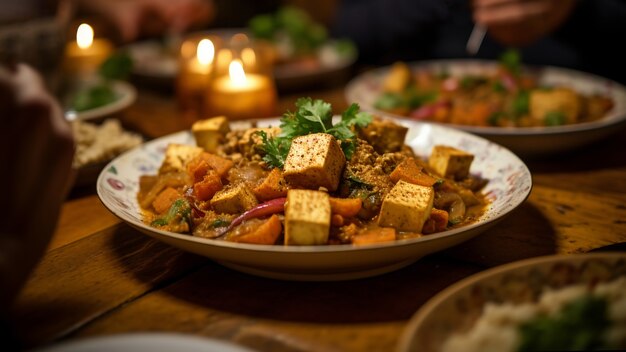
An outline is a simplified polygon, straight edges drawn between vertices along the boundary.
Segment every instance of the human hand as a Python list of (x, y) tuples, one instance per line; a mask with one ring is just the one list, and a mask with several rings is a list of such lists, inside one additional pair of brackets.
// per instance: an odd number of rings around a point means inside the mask
[(490, 36), (497, 41), (506, 46), (521, 46), (530, 44), (556, 30), (568, 17), (575, 4), (575, 0), (473, 0), (473, 17), (475, 22), (486, 27)]
[(87, 10), (103, 16), (115, 25), (124, 41), (130, 41), (135, 39), (140, 35), (157, 35), (170, 32), (175, 33), (180, 33), (194, 26), (206, 25), (215, 17), (215, 8), (212, 0), (179, 0), (175, 1), (169, 0), (80, 0), (79, 5)]
[(47, 91), (39, 74), (25, 64), (19, 64), (13, 70), (0, 66), (0, 149), (0, 164), (2, 168), (0, 175), (0, 183), (3, 187), (0, 209), (1, 218), (0, 229), (0, 317), (12, 301), (46, 248), (55, 228), (61, 205), (71, 184), (71, 166), (74, 150), (73, 140), (71, 130), (57, 102)]

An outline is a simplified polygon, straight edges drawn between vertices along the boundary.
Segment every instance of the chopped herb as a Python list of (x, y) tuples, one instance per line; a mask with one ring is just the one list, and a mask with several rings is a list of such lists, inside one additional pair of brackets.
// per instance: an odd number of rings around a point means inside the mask
[(406, 94), (405, 100), (407, 105), (409, 109), (414, 109), (418, 108), (427, 103), (434, 102), (437, 97), (437, 93), (428, 91), (419, 91), (413, 86), (409, 86), (405, 91), (405, 96)]
[(515, 49), (509, 49), (502, 54), (499, 58), (500, 64), (505, 68), (512, 74), (518, 77), (521, 73), (521, 59), (519, 51)]
[(155, 227), (160, 226), (164, 226), (168, 224), (166, 220), (163, 218), (159, 218), (152, 221), (150, 225)]
[(519, 117), (528, 114), (529, 110), (529, 92), (525, 90), (520, 90), (512, 102), (512, 111), (515, 116)]
[(461, 218), (457, 218), (455, 219), (449, 219), (448, 224), (450, 226), (454, 226), (459, 224), (460, 222), (461, 224)]
[(74, 97), (70, 105), (72, 109), (79, 112), (92, 109), (109, 104), (117, 99), (116, 95), (111, 86), (107, 83), (102, 83), (78, 92)]
[(352, 57), (356, 55), (357, 53), (357, 49), (355, 45), (352, 41), (345, 39), (339, 39), (334, 42), (335, 51), (336, 50), (338, 54), (344, 57)]
[(558, 126), (562, 125), (566, 123), (566, 117), (563, 112), (556, 111), (547, 112), (544, 118), (544, 124), (547, 126)]
[(352, 191), (357, 190), (371, 190), (375, 187), (374, 186), (364, 181), (355, 175), (353, 173), (349, 168), (346, 168), (346, 170), (344, 174), (344, 179), (348, 181), (349, 185), (349, 189)]
[(390, 92), (386, 92), (380, 96), (377, 100), (374, 105), (375, 108), (383, 110), (390, 110), (402, 107), (406, 105), (406, 101), (402, 95), (397, 93)]
[(500, 80), (498, 80), (494, 82), (492, 86), (493, 91), (499, 93), (506, 93), (507, 91), (503, 84)]
[(368, 113), (359, 111), (359, 104), (352, 104), (341, 116), (341, 120), (334, 125), (332, 121), (333, 116), (331, 104), (320, 100), (313, 100), (309, 98), (301, 98), (296, 101), (297, 112), (286, 112), (281, 119), (281, 133), (276, 137), (270, 138), (262, 132), (258, 132), (264, 142), (261, 148), (265, 154), (263, 158), (270, 166), (283, 168), (293, 138), (314, 133), (328, 133), (340, 141), (342, 149), (347, 159), (350, 159), (356, 147), (357, 139), (352, 127), (364, 127), (371, 122), (372, 116)]
[(459, 83), (460, 83), (461, 88), (466, 89), (470, 89), (480, 85), (486, 83), (486, 79), (482, 77), (472, 76), (468, 75), (463, 77), (462, 78)]
[(230, 225), (230, 221), (218, 218), (211, 223), (210, 227), (214, 228), (225, 227), (229, 225)]
[(347, 180), (352, 184), (357, 187), (367, 189), (373, 189), (373, 187), (372, 185), (365, 182), (353, 175), (351, 175), (347, 177)]
[(487, 123), (491, 126), (498, 126), (501, 119), (505, 117), (505, 115), (503, 112), (499, 111), (495, 112), (493, 112), (487, 119)]
[(163, 226), (176, 224), (186, 222), (191, 225), (191, 216), (192, 212), (190, 203), (184, 198), (180, 198), (173, 202), (168, 211), (163, 217), (155, 220), (151, 224), (154, 226)]
[[(311, 54), (327, 41), (328, 35), (326, 28), (322, 25), (314, 20), (308, 13), (297, 7), (286, 5), (278, 8), (276, 12), (267, 14), (260, 14), (253, 17), (248, 23), (248, 28), (254, 37), (276, 42), (280, 42), (287, 39), (289, 44), (293, 49), (295, 55)], [(341, 49), (351, 50), (356, 48), (349, 49), (344, 45)]]
[(277, 24), (274, 20), (273, 16), (269, 14), (261, 14), (252, 18), (249, 23), (248, 26), (251, 31), (256, 38), (271, 40), (273, 39), (274, 32), (277, 28)]
[(565, 305), (560, 313), (556, 316), (542, 316), (534, 319), (520, 326), (521, 342), (518, 351), (522, 352), (529, 351), (586, 351), (606, 348), (603, 341), (603, 335), (610, 322), (607, 316), (607, 299), (591, 296), (584, 296)]
[(262, 159), (269, 165), (273, 167), (283, 168), (291, 143), (291, 139), (287, 138), (277, 137), (279, 138), (268, 138), (267, 134), (263, 131), (256, 132), (261, 136), (263, 143), (261, 149), (265, 154)]
[(103, 62), (99, 68), (99, 75), (103, 78), (109, 80), (126, 80), (130, 75), (131, 71), (133, 67), (133, 61), (129, 53), (124, 51), (120, 51), (110, 56)]

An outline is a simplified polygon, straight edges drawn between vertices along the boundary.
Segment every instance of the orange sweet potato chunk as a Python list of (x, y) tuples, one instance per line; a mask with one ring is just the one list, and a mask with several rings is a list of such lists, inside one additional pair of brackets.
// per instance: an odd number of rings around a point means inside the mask
[(262, 224), (251, 231), (238, 236), (229, 238), (230, 241), (242, 243), (261, 244), (274, 245), (282, 231), (282, 224), (278, 216), (274, 214)]
[(182, 197), (182, 194), (173, 187), (168, 187), (159, 193), (152, 203), (153, 207), (158, 214), (161, 214), (167, 211), (171, 206), (174, 201)]
[(201, 201), (205, 201), (209, 200), (223, 187), (220, 176), (218, 174), (215, 170), (209, 169), (202, 180), (202, 181), (195, 183), (193, 187), (193, 194), (195, 198)]
[(330, 197), (331, 213), (340, 215), (344, 217), (352, 217), (356, 216), (361, 209), (362, 205), (362, 200), (359, 198), (340, 198)]
[(259, 201), (266, 201), (287, 196), (288, 187), (280, 169), (275, 168), (270, 171), (268, 176), (252, 191)]
[(394, 241), (396, 238), (396, 230), (393, 228), (376, 228), (378, 229), (373, 229), (362, 232), (353, 237), (352, 243), (358, 245), (379, 243), (382, 242)]
[(418, 166), (414, 158), (407, 158), (400, 163), (394, 170), (390, 175), (392, 182), (396, 183), (400, 180), (411, 183), (427, 187), (431, 187), (438, 182), (438, 179), (427, 174), (423, 170), (420, 166)]

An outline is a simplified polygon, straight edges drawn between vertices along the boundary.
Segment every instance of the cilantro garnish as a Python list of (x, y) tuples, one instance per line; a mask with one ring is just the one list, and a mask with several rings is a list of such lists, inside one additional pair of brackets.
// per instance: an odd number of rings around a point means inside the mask
[(340, 141), (342, 150), (348, 160), (356, 148), (357, 139), (353, 130), (353, 126), (364, 127), (371, 122), (372, 116), (368, 113), (359, 111), (359, 105), (354, 103), (341, 114), (341, 119), (334, 125), (332, 120), (333, 116), (331, 104), (318, 99), (314, 100), (310, 98), (299, 98), (296, 103), (297, 110), (293, 112), (286, 112), (281, 119), (281, 133), (276, 137), (270, 138), (263, 132), (258, 132), (263, 142), (261, 149), (265, 153), (263, 160), (272, 167), (283, 168), (293, 138), (314, 133), (328, 133)]
[(266, 154), (263, 156), (263, 160), (269, 165), (273, 167), (283, 168), (289, 149), (291, 145), (291, 139), (280, 137), (268, 138), (267, 133), (263, 131), (256, 132), (261, 136), (263, 144), (260, 149)]
[(521, 59), (519, 51), (515, 49), (508, 49), (499, 57), (499, 61), (502, 66), (506, 68), (509, 72), (515, 76), (519, 77), (521, 73)]

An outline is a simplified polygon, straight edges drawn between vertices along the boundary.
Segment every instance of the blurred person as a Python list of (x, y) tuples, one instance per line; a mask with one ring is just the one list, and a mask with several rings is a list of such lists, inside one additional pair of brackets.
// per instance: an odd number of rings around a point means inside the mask
[(5, 185), (0, 207), (0, 288), (0, 334), (4, 337), (2, 346), (11, 345), (8, 317), (9, 308), (45, 250), (53, 234), (62, 204), (67, 194), (73, 179), (71, 168), (74, 146), (70, 128), (57, 101), (49, 94), (39, 74), (27, 65), (19, 64), (10, 69), (0, 64), (0, 164), (3, 170), (0, 174), (0, 184)]
[[(346, 37), (355, 41), (360, 51), (360, 59), (363, 63), (382, 65), (401, 60), (407, 61), (474, 57), (485, 59), (496, 59), (506, 48), (517, 47), (524, 63), (534, 65), (550, 65), (570, 68), (597, 74), (626, 84), (626, 71), (622, 68), (626, 55), (623, 50), (618, 50), (621, 35), (626, 34), (626, 0), (395, 0), (339, 0), (332, 31), (336, 37)], [(476, 55), (472, 56), (466, 50), (467, 41), (475, 24), (485, 25), (487, 33)]]
[(205, 27), (214, 19), (216, 11), (214, 1), (209, 0), (81, 0), (76, 0), (77, 10), (83, 12), (98, 15), (112, 23), (124, 42), (128, 42), (144, 36), (182, 33), (193, 28), (200, 28)]

